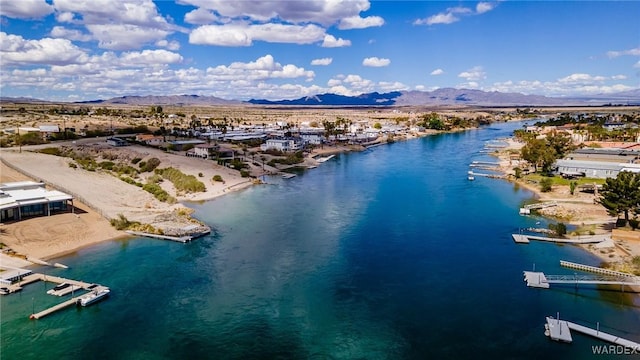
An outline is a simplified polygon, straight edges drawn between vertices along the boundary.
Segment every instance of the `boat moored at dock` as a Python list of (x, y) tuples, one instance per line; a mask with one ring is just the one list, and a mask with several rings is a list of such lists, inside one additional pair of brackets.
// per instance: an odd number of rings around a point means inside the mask
[(78, 302), (82, 307), (88, 306), (103, 299), (109, 295), (110, 289), (105, 287), (101, 287), (93, 290), (87, 294), (84, 295), (79, 298)]

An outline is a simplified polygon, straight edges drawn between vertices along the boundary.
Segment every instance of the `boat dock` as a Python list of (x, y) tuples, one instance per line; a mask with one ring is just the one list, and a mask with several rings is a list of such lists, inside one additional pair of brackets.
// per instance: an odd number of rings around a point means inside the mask
[(200, 232), (189, 235), (179, 236), (172, 236), (156, 234), (136, 231), (128, 230), (126, 232), (129, 234), (137, 236), (152, 238), (158, 239), (167, 240), (178, 242), (185, 243), (192, 241), (192, 240), (206, 235), (210, 233), (210, 230)]
[(606, 235), (602, 235), (588, 236), (576, 238), (556, 238), (552, 237), (538, 236), (522, 234), (512, 234), (512, 239), (517, 243), (529, 244), (532, 240), (558, 243), (577, 244), (588, 244), (599, 243), (604, 241), (609, 237)]
[(573, 284), (577, 286), (580, 284), (593, 285), (621, 285), (621, 291), (624, 291), (625, 286), (632, 287), (640, 286), (640, 277), (622, 277), (599, 275), (547, 275), (542, 272), (524, 271), (524, 280), (528, 287), (549, 289), (550, 284)]
[(80, 296), (76, 297), (74, 297), (68, 300), (49, 308), (44, 310), (37, 313), (31, 314), (29, 318), (32, 319), (36, 319), (36, 320), (51, 314), (55, 312), (71, 306), (76, 305), (80, 298)]
[(526, 215), (530, 214), (531, 210), (535, 210), (540, 209), (557, 206), (557, 203), (554, 201), (548, 201), (550, 202), (545, 202), (526, 205), (523, 207), (519, 209), (519, 214), (522, 215)]
[(503, 175), (493, 174), (483, 173), (479, 173), (472, 171), (468, 171), (468, 175), (473, 176), (487, 177), (490, 178), (504, 179), (507, 177)]
[(560, 265), (563, 267), (589, 272), (610, 276), (623, 277), (636, 278), (638, 277), (632, 274), (616, 271), (587, 265), (560, 260)]
[(629, 349), (630, 353), (640, 353), (640, 344), (599, 330), (599, 322), (596, 329), (594, 329), (571, 322), (550, 317), (546, 317), (545, 331), (545, 335), (549, 336), (552, 340), (572, 343), (571, 330), (617, 345), (622, 346)]

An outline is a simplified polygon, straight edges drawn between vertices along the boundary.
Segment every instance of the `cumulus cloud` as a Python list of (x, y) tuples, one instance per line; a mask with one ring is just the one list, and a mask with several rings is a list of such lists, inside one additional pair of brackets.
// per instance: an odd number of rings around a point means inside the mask
[(197, 28), (190, 33), (189, 38), (189, 42), (193, 44), (225, 46), (251, 46), (254, 40), (275, 43), (284, 43), (307, 44), (322, 40), (325, 34), (323, 29), (318, 26), (313, 24), (302, 25), (295, 25), (269, 23), (265, 24), (255, 24), (251, 25), (245, 24), (209, 25), (204, 25)]
[(10, 64), (65, 64), (83, 62), (87, 57), (86, 53), (66, 39), (61, 39), (45, 38), (37, 40), (28, 40), (18, 35), (7, 34), (0, 31), (0, 50), (3, 54), (0, 58), (1, 63), (5, 65)]
[(170, 34), (176, 31), (186, 31), (171, 23), (164, 17), (159, 14), (155, 3), (151, 0), (132, 0), (110, 1), (102, 0), (98, 1), (88, 0), (55, 0), (54, 5), (58, 14), (59, 21), (68, 22), (84, 25), (91, 34), (93, 39), (98, 41), (99, 47), (111, 50), (126, 50), (137, 49), (146, 44), (153, 43), (163, 39)]
[(610, 58), (616, 58), (622, 56), (628, 55), (633, 56), (640, 56), (640, 47), (636, 48), (630, 49), (627, 50), (617, 51), (608, 51), (606, 55)]
[(330, 48), (341, 47), (346, 47), (351, 45), (351, 41), (340, 38), (336, 39), (333, 35), (327, 34), (324, 37), (323, 44), (322, 42), (322, 47)]
[(444, 74), (444, 70), (443, 70), (439, 68), (434, 70), (430, 73), (430, 75), (435, 76)]
[(461, 16), (479, 15), (492, 10), (497, 6), (497, 3), (481, 2), (476, 5), (475, 10), (461, 6), (449, 8), (444, 11), (426, 18), (418, 19), (413, 22), (414, 25), (424, 25), (447, 24), (451, 24), (461, 20)]
[(295, 1), (240, 1), (218, 0), (180, 0), (179, 3), (213, 11), (222, 16), (232, 18), (248, 18), (254, 21), (265, 22), (276, 19), (292, 23), (316, 23), (328, 26), (336, 23), (342, 19), (356, 16), (370, 8), (369, 0), (317, 0)]
[(559, 83), (572, 84), (581, 83), (586, 84), (584, 83), (602, 82), (607, 79), (603, 76), (594, 76), (589, 74), (583, 73), (575, 73), (559, 79), (558, 80)]
[(391, 63), (390, 59), (384, 58), (372, 57), (368, 57), (370, 58), (365, 58), (362, 63), (363, 66), (374, 67), (383, 67), (387, 66)]
[(360, 29), (372, 27), (378, 27), (384, 25), (384, 18), (377, 16), (370, 16), (363, 18), (359, 16), (353, 16), (341, 19), (337, 27), (342, 30), (353, 29)]
[(476, 66), (472, 68), (459, 74), (458, 73), (458, 77), (463, 78), (468, 81), (472, 82), (485, 79), (486, 77), (486, 72), (484, 72), (482, 67), (480, 66)]
[(42, 18), (54, 12), (54, 8), (44, 0), (0, 0), (0, 15), (11, 18), (30, 19)]
[(56, 26), (51, 30), (50, 35), (55, 38), (61, 38), (76, 41), (86, 42), (92, 40), (92, 35), (83, 33), (81, 31), (73, 29), (69, 29), (62, 26)]
[(215, 14), (203, 8), (199, 8), (186, 13), (184, 18), (185, 22), (192, 24), (200, 25), (207, 24), (211, 23), (217, 20), (217, 18)]
[(615, 75), (611, 77), (611, 79), (616, 80), (623, 80), (627, 79), (627, 76), (620, 74), (619, 75)]
[(322, 66), (326, 66), (331, 64), (333, 59), (331, 58), (320, 58), (318, 59), (314, 59), (311, 61), (311, 65)]
[(155, 45), (159, 47), (163, 47), (173, 51), (176, 51), (180, 49), (180, 43), (177, 41), (168, 41), (165, 39), (163, 39), (156, 42)]
[(135, 65), (136, 64), (146, 65), (157, 64), (167, 64), (178, 63), (183, 60), (182, 56), (176, 53), (161, 49), (157, 50), (145, 50), (141, 52), (131, 52), (123, 53), (121, 57), (123, 61), (127, 64)]

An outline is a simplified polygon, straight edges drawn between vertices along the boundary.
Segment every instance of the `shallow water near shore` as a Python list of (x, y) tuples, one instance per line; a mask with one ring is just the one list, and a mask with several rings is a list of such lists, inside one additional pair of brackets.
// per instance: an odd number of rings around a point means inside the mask
[(509, 235), (544, 219), (518, 216), (519, 204), (533, 195), (505, 181), (481, 178), (466, 180), (471, 160), (493, 160), (479, 153), (486, 141), (507, 136), (522, 123), (507, 123), (460, 133), (440, 135), (382, 146), (360, 153), (342, 154), (316, 168), (291, 179), (267, 178), (267, 183), (202, 204), (190, 204), (196, 211), (195, 215), (217, 230), (214, 234), (186, 244), (147, 239), (132, 239), (106, 242), (61, 259), (70, 269), (41, 268), (37, 271), (111, 286), (112, 298), (86, 308), (70, 308), (37, 321), (27, 320), (32, 310), (38, 311), (62, 300), (44, 293), (54, 285), (39, 283), (28, 286), (20, 293), (1, 298), (1, 359), (173, 359), (196, 358), (229, 359), (279, 358), (344, 359), (500, 358), (536, 359), (547, 358), (584, 358), (592, 355), (592, 345), (604, 344), (576, 333), (572, 345), (555, 343), (543, 336), (544, 317), (560, 312), (560, 317), (594, 327), (599, 320), (601, 329), (640, 342), (640, 305), (637, 296), (587, 287), (553, 287), (548, 290), (527, 289), (521, 271), (535, 269), (552, 274), (574, 274), (571, 270), (559, 268), (560, 259), (598, 266), (599, 260), (577, 247), (540, 243), (516, 245)]

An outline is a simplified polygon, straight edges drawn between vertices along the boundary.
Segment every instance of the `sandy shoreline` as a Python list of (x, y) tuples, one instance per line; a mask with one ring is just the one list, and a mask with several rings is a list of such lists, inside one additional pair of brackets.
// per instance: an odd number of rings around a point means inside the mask
[[(29, 265), (23, 258), (50, 259), (66, 255), (84, 247), (105, 241), (131, 236), (124, 232), (116, 230), (107, 220), (122, 214), (130, 220), (159, 226), (184, 226), (189, 224), (188, 220), (175, 215), (177, 210), (188, 208), (180, 203), (171, 205), (158, 201), (150, 194), (133, 185), (124, 182), (109, 174), (87, 171), (69, 167), (70, 159), (27, 151), (18, 152), (4, 149), (0, 153), (2, 161), (0, 165), (0, 182), (7, 182), (27, 180), (44, 181), (49, 186), (65, 192), (71, 193), (74, 197), (75, 214), (69, 213), (58, 214), (48, 217), (39, 217), (1, 225), (0, 241), (11, 249), (18, 256), (9, 256), (3, 252), (0, 263), (8, 266)], [(197, 176), (202, 173), (201, 181), (206, 185), (206, 192), (194, 194), (175, 194), (175, 189), (167, 180), (161, 185), (176, 196), (179, 201), (203, 201), (212, 199), (225, 194), (243, 189), (253, 184), (252, 179), (242, 178), (234, 171), (206, 160), (165, 153), (155, 149), (142, 148), (143, 154), (148, 157), (158, 157), (162, 162), (162, 167), (176, 167), (185, 173)], [(210, 181), (215, 174), (223, 177), (224, 182)], [(129, 151), (140, 151), (132, 147)]]
[[(513, 168), (517, 165), (517, 161), (510, 160), (508, 151), (519, 150), (524, 144), (513, 139), (504, 139), (508, 143), (507, 147), (493, 154), (499, 161), (500, 171), (507, 175), (509, 181), (532, 192), (535, 198), (541, 202), (552, 201), (556, 202), (557, 206), (541, 209), (537, 212), (542, 216), (555, 221), (575, 226), (581, 234), (611, 234), (611, 229), (615, 227), (616, 217), (610, 216), (602, 205), (596, 203), (597, 196), (592, 193), (587, 193), (576, 190), (572, 196), (568, 186), (554, 185), (551, 192), (542, 192), (539, 185), (530, 183), (523, 179), (516, 179), (513, 175)], [(632, 241), (617, 239), (608, 244), (596, 245), (578, 245), (583, 249), (594, 255), (610, 266), (620, 270), (627, 270), (629, 262), (633, 256), (640, 256), (640, 241)], [(579, 235), (569, 233), (568, 237)]]

